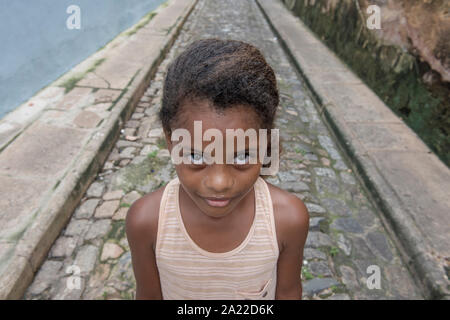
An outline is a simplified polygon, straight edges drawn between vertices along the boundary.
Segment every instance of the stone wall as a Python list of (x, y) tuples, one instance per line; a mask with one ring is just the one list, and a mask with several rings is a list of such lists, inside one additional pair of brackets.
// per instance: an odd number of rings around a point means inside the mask
[[(381, 99), (409, 125), (440, 157), (448, 166), (450, 162), (450, 13), (450, 1), (446, 0), (284, 0), (287, 6), (309, 27), (379, 95)], [(369, 5), (376, 5), (380, 6), (381, 30), (371, 30), (366, 26), (369, 15), (366, 10)]]

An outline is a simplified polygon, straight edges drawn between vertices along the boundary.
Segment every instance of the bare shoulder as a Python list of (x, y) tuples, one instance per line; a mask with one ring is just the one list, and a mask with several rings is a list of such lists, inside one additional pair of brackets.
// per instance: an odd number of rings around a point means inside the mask
[(276, 225), (277, 236), (279, 244), (281, 244), (280, 249), (284, 247), (286, 243), (291, 241), (298, 237), (302, 238), (302, 236), (307, 234), (309, 226), (309, 214), (307, 209), (302, 200), (293, 194), (282, 189), (267, 182), (268, 187), (271, 195), (273, 205), (275, 225)]
[(147, 194), (135, 201), (129, 209), (126, 218), (126, 233), (129, 242), (138, 241), (152, 241), (149, 243), (153, 246), (156, 241), (156, 237), (158, 226), (160, 202), (166, 186), (163, 186), (153, 192)]

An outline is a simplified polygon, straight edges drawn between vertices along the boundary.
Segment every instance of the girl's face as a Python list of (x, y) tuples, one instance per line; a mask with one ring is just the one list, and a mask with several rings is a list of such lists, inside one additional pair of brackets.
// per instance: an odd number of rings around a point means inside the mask
[[(234, 155), (235, 163), (230, 164), (226, 163), (226, 129), (239, 129), (246, 130), (252, 128), (257, 132), (260, 127), (259, 118), (255, 111), (245, 106), (237, 106), (224, 110), (219, 113), (210, 107), (207, 100), (185, 103), (178, 114), (178, 123), (171, 129), (183, 128), (189, 131), (191, 138), (192, 162), (188, 164), (182, 163), (175, 166), (179, 180), (184, 190), (203, 213), (214, 218), (218, 218), (228, 215), (249, 192), (259, 176), (261, 167), (260, 161), (256, 164), (248, 164), (248, 158), (242, 155), (242, 150), (237, 150), (237, 138), (234, 142)], [(223, 141), (223, 159), (222, 164), (214, 163), (209, 165), (201, 162), (201, 154), (198, 150), (194, 150), (194, 121), (202, 121), (202, 138), (204, 132), (211, 128), (217, 129), (222, 133)], [(166, 132), (167, 145), (170, 152), (177, 141), (172, 142)], [(202, 141), (202, 151), (213, 141), (206, 141)], [(249, 141), (245, 138), (245, 148), (249, 149)]]

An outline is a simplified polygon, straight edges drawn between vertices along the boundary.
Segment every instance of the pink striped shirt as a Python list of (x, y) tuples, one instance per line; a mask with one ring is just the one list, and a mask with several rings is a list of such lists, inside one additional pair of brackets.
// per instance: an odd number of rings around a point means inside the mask
[(191, 238), (185, 228), (179, 209), (179, 193), (180, 183), (178, 178), (171, 180), (165, 188), (161, 201), (159, 213), (159, 220), (155, 255), (160, 278), (163, 299), (169, 300), (176, 299), (182, 300), (197, 299), (201, 300), (214, 299), (221, 300), (244, 299), (275, 299), (275, 295), (277, 275), (277, 263), (279, 252), (274, 221), (272, 201), (268, 187), (265, 181), (260, 176), (254, 185), (255, 199), (255, 216), (251, 227), (244, 241), (231, 251), (220, 253), (209, 252), (199, 247)]

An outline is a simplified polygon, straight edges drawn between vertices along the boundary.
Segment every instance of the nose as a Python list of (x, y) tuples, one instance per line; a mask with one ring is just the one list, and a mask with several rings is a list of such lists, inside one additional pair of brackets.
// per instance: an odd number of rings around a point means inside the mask
[(224, 195), (233, 187), (234, 183), (234, 177), (230, 174), (226, 164), (214, 164), (210, 166), (207, 174), (204, 179), (204, 184), (207, 188), (213, 192), (218, 195)]

